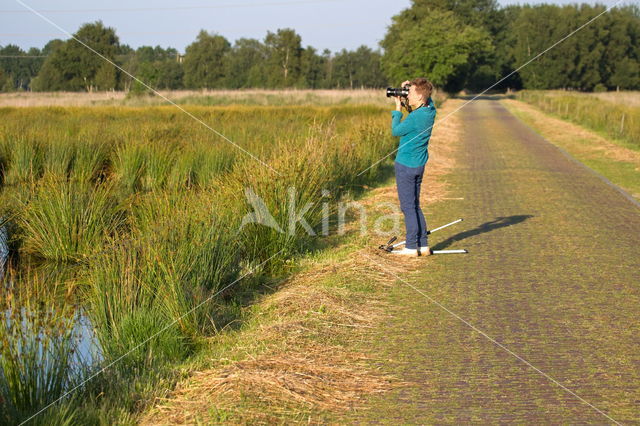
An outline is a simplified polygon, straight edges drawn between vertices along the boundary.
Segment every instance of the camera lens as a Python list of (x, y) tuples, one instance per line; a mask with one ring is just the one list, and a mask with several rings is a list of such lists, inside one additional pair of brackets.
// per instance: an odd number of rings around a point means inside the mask
[(386, 92), (386, 96), (389, 97), (407, 97), (409, 92), (408, 86), (406, 86), (402, 88), (390, 88), (392, 87), (387, 88)]

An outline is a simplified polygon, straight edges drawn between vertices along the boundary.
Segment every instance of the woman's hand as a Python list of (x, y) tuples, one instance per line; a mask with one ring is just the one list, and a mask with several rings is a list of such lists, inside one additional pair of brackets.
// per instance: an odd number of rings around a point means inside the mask
[(408, 81), (404, 81), (401, 86), (401, 87), (405, 87), (406, 85), (410, 85), (411, 83), (411, 82), (407, 80)]
[(394, 97), (394, 98), (396, 105), (396, 109), (397, 111), (401, 111), (402, 110), (402, 106), (401, 99), (400, 97)]

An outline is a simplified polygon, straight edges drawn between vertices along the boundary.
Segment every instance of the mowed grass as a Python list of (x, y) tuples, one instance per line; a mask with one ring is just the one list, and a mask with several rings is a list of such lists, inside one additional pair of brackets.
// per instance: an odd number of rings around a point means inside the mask
[[(10, 316), (19, 311), (38, 319), (31, 331), (20, 328), (20, 318), (1, 326), (3, 371), (0, 377), (1, 423), (19, 423), (57, 399), (80, 379), (108, 364), (112, 366), (55, 407), (39, 416), (38, 422), (127, 423), (157, 395), (163, 395), (179, 375), (178, 366), (199, 352), (202, 342), (233, 322), (241, 306), (254, 289), (295, 271), (295, 259), (314, 249), (317, 240), (288, 215), (292, 205), (296, 212), (309, 203), (304, 219), (319, 233), (326, 196), (338, 199), (381, 178), (381, 164), (360, 176), (356, 175), (393, 149), (395, 141), (390, 137), (388, 108), (373, 106), (306, 107), (188, 107), (188, 111), (234, 142), (230, 143), (185, 114), (168, 107), (127, 108), (105, 107), (2, 108), (0, 128), (0, 167), (2, 179), (2, 216), (10, 218), (11, 247), (10, 272), (3, 279), (2, 300), (26, 302), (3, 307)], [(78, 351), (69, 329), (71, 322), (60, 321), (55, 313), (70, 310), (89, 319), (101, 349), (102, 364), (84, 365), (66, 354)], [(248, 189), (258, 196), (283, 232), (258, 224), (241, 225), (243, 218), (255, 209), (246, 197)], [(35, 368), (38, 358), (20, 356), (16, 346), (38, 353), (49, 347), (61, 351), (54, 368)], [(57, 289), (41, 310), (33, 308), (37, 293), (33, 281)], [(27, 384), (18, 378), (23, 370), (34, 376)], [(37, 271), (37, 280), (26, 269), (29, 264)]]

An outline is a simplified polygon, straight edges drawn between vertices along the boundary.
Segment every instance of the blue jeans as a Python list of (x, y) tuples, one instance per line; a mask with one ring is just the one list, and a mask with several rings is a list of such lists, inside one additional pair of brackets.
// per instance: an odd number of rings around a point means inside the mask
[(394, 165), (397, 188), (401, 209), (404, 215), (406, 231), (406, 242), (405, 247), (411, 249), (416, 249), (418, 245), (421, 247), (427, 247), (427, 227), (425, 218), (419, 204), (420, 187), (424, 173), (425, 165), (415, 168), (405, 166), (395, 161)]

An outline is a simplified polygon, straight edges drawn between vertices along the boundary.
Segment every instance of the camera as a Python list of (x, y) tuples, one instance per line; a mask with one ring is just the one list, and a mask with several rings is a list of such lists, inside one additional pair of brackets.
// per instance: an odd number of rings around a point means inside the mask
[(392, 88), (390, 87), (386, 89), (386, 96), (389, 97), (402, 97), (406, 98), (408, 96), (409, 92), (409, 85), (406, 85), (401, 88)]

